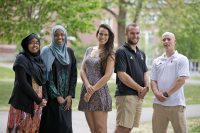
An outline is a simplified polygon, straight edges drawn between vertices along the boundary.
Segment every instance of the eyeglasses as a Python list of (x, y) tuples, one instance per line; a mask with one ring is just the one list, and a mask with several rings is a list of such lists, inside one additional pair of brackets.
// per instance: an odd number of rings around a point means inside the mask
[(39, 45), (41, 44), (37, 41), (32, 41), (30, 42), (29, 43), (29, 44), (34, 45), (34, 44)]

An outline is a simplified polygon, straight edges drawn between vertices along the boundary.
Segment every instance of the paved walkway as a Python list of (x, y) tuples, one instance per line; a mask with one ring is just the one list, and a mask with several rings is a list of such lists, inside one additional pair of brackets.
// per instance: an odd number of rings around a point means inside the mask
[(0, 67), (11, 68), (12, 68), (13, 64), (13, 62), (5, 62), (7, 63), (3, 62), (0, 62)]
[[(73, 122), (73, 127), (74, 133), (88, 133), (90, 132), (86, 121), (85, 118), (84, 113), (79, 111), (74, 111), (73, 114), (72, 118)], [(186, 114), (187, 118), (198, 117), (200, 117), (200, 104), (196, 105), (188, 105), (186, 109)], [(115, 128), (115, 122), (116, 114), (116, 110), (112, 110), (114, 111), (109, 112), (108, 117), (108, 133), (113, 133)], [(7, 121), (7, 118), (8, 112), (0, 112), (0, 133), (5, 133)], [(142, 116), (141, 120), (142, 122), (146, 122), (151, 121), (152, 113), (153, 112), (152, 108), (143, 108)]]

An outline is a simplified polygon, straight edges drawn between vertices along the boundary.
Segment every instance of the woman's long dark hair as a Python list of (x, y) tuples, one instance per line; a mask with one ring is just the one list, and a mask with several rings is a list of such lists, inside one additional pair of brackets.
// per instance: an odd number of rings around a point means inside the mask
[(107, 64), (107, 60), (109, 56), (114, 57), (111, 55), (114, 55), (114, 50), (113, 52), (114, 44), (114, 34), (111, 29), (109, 25), (105, 24), (101, 24), (98, 29), (96, 33), (96, 36), (98, 36), (99, 30), (101, 28), (107, 29), (109, 33), (109, 37), (108, 40), (104, 46), (103, 52), (101, 52), (99, 56), (100, 56), (101, 64), (101, 72), (104, 76), (106, 68)]

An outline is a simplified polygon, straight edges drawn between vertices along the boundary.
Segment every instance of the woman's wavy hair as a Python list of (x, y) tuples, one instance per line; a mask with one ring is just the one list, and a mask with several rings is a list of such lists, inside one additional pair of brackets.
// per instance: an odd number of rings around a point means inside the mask
[(109, 56), (114, 57), (111, 55), (114, 55), (114, 50), (113, 52), (114, 44), (114, 34), (111, 29), (109, 25), (105, 24), (101, 24), (98, 29), (96, 33), (96, 38), (98, 35), (100, 27), (101, 28), (107, 29), (109, 33), (109, 37), (108, 40), (104, 46), (103, 52), (101, 52), (99, 56), (100, 56), (101, 64), (101, 72), (104, 76), (106, 68), (107, 64), (107, 60)]

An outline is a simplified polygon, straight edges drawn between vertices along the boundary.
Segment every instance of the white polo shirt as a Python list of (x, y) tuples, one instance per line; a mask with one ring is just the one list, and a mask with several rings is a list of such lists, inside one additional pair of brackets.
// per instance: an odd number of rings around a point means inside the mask
[[(176, 50), (175, 52), (171, 57), (167, 57), (165, 53), (161, 56), (155, 59), (153, 62), (151, 73), (151, 80), (157, 81), (157, 83), (159, 91), (163, 92), (168, 90), (176, 80), (179, 76), (184, 76), (189, 77), (189, 62), (186, 56), (183, 55), (178, 53)], [(185, 106), (186, 105), (185, 103), (184, 90), (183, 85), (182, 87), (172, 94), (165, 102), (161, 102), (156, 98), (154, 98), (154, 103), (159, 104), (165, 106), (174, 106), (181, 105)]]

